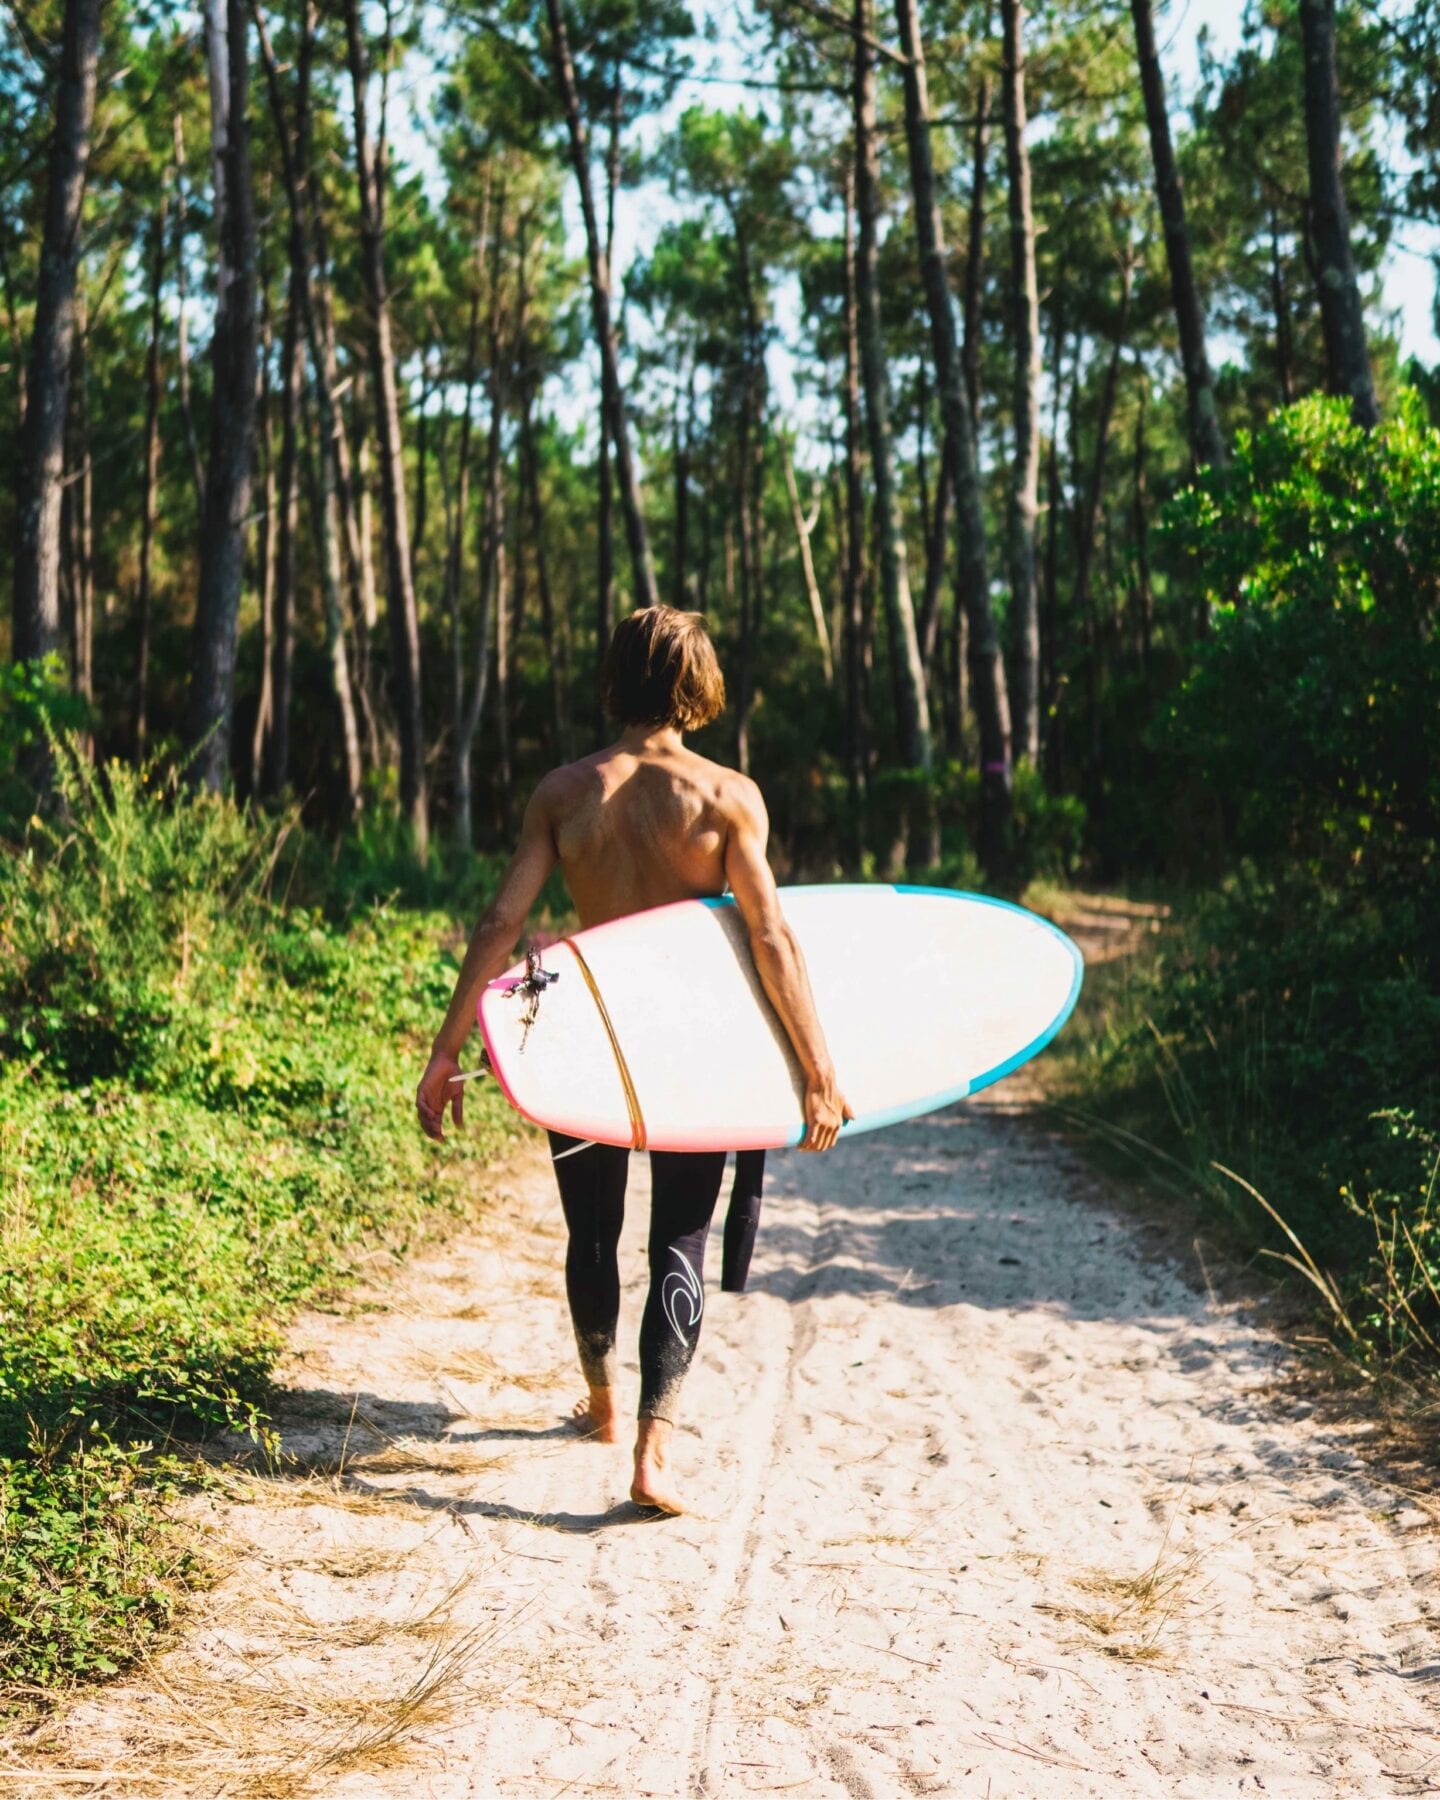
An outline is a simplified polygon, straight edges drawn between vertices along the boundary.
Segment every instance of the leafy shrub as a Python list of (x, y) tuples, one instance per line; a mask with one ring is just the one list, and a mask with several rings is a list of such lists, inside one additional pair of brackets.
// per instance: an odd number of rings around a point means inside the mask
[(1440, 1319), (1433, 1314), (1436, 1247), (1433, 1186), (1428, 1126), (1440, 1118), (1440, 538), (1440, 441), (1412, 394), (1379, 430), (1362, 432), (1341, 400), (1310, 399), (1241, 438), (1235, 464), (1176, 501), (1169, 523), (1213, 612), (1213, 630), (1163, 729), (1161, 747), (1219, 794), (1247, 861), (1219, 890), (1187, 904), (1185, 922), (1146, 970), (1092, 986), (1089, 1039), (1078, 1033), (1070, 1057), (1081, 1088), (1108, 1125), (1158, 1146), (1168, 1169), (1179, 1163), (1249, 1243), (1284, 1248), (1268, 1215), (1213, 1165), (1222, 1163), (1257, 1187), (1339, 1277), (1366, 1343), (1389, 1355), (1432, 1334), (1440, 1355)]
[(1370, 433), (1353, 423), (1345, 400), (1315, 397), (1279, 413), (1259, 433), (1241, 433), (1233, 469), (1208, 475), (1172, 506), (1168, 528), (1187, 555), (1213, 616), (1213, 631), (1173, 709), (1167, 739), (1225, 798), (1242, 848), (1262, 857), (1308, 857), (1331, 878), (1348, 882), (1355, 873), (1433, 880), (1440, 834), (1440, 433), (1425, 422), (1419, 397), (1409, 391), (1394, 416)]
[[(258, 822), (228, 802), (187, 795), (173, 778), (113, 765), (101, 775), (61, 752), (61, 809), (0, 864), (0, 1416), (0, 1462), (10, 1519), (44, 1514), (45, 1525), (16, 1527), (33, 1566), (25, 1578), (65, 1596), (47, 1611), (10, 1613), (0, 1592), (0, 1664), (11, 1681), (45, 1681), (114, 1660), (126, 1641), (121, 1613), (161, 1623), (169, 1590), (161, 1486), (178, 1435), (223, 1428), (258, 1433), (285, 1308), (343, 1275), (356, 1253), (381, 1242), (400, 1252), (438, 1206), (456, 1203), (441, 1162), (415, 1129), (410, 1095), (425, 1041), (451, 992), (455, 960), (441, 952), (445, 917), (368, 905), (340, 924), (318, 907), (281, 904), (271, 892), (292, 821)], [(477, 1094), (452, 1157), (486, 1154), (505, 1126), (496, 1097)]]

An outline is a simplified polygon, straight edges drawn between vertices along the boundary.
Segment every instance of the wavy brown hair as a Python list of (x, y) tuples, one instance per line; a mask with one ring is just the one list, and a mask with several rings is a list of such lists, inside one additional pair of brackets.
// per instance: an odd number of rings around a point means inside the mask
[(620, 725), (670, 725), (682, 731), (699, 729), (713, 721), (725, 707), (725, 684), (703, 615), (662, 605), (636, 610), (616, 626), (603, 666), (602, 683), (607, 713)]

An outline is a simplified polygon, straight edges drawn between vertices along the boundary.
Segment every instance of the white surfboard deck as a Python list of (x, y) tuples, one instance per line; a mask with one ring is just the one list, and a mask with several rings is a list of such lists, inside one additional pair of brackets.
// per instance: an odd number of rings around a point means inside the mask
[[(1023, 908), (982, 896), (924, 887), (840, 884), (780, 889), (781, 905), (801, 944), (840, 1086), (857, 1115), (844, 1135), (871, 1130), (950, 1104), (1003, 1077), (1041, 1050), (1064, 1024), (1079, 994), (1084, 962), (1074, 943), (1054, 925)], [(787, 1038), (760, 986), (740, 913), (729, 898), (671, 904), (580, 932), (573, 939), (593, 977), (630, 1074), (650, 1149), (681, 1151), (783, 1147), (803, 1138), (803, 1082)], [(487, 987), (477, 1009), (492, 1067), (512, 1105), (539, 1125), (592, 1142), (631, 1145), (632, 1123), (622, 1077), (600, 1009), (567, 939), (544, 950), (541, 964), (559, 978), (538, 995), (533, 1025), (524, 1029), (523, 963)]]

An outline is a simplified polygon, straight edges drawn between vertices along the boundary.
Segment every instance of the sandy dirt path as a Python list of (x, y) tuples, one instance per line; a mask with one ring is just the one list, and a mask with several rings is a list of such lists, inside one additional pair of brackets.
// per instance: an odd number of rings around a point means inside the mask
[[(311, 1473), (258, 1483), (218, 1521), (239, 1555), (184, 1644), (137, 1677), (81, 1705), (19, 1757), (35, 1772), (94, 1769), (93, 1794), (300, 1795), (369, 1800), (515, 1796), (989, 1796), (1386, 1796), (1440, 1791), (1440, 1660), (1433, 1623), (1440, 1552), (1428, 1504), (1369, 1473), (1352, 1437), (1320, 1424), (1288, 1378), (1289, 1354), (1252, 1316), (1195, 1291), (1134, 1221), (1108, 1208), (1098, 1178), (1003, 1090), (948, 1113), (842, 1146), (828, 1158), (775, 1157), (750, 1294), (710, 1294), (676, 1460), (698, 1511), (660, 1523), (628, 1505), (626, 1450), (574, 1441), (558, 1419), (576, 1393), (558, 1270), (562, 1247), (550, 1174), (537, 1148), (507, 1166), (491, 1214), (473, 1235), (388, 1277), (354, 1312), (301, 1320), (285, 1371), (284, 1441)], [(639, 1319), (647, 1172), (638, 1158), (623, 1250), (627, 1345)]]

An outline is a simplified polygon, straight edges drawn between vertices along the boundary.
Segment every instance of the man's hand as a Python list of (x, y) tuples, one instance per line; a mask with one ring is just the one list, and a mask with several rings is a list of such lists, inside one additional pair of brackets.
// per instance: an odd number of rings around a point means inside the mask
[(455, 1079), (460, 1073), (460, 1065), (456, 1057), (435, 1048), (416, 1092), (416, 1109), (424, 1134), (438, 1142), (444, 1142), (443, 1122), (446, 1105), (450, 1105), (454, 1124), (458, 1128), (463, 1126), (464, 1084)]
[(800, 1147), (804, 1151), (822, 1152), (831, 1149), (837, 1141), (843, 1121), (854, 1119), (855, 1114), (839, 1090), (833, 1072), (822, 1077), (818, 1076), (807, 1081), (805, 1096), (806, 1133)]

